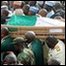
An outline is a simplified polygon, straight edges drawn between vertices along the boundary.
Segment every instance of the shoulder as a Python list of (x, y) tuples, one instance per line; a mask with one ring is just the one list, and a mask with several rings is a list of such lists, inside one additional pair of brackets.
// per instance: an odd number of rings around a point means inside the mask
[(56, 52), (60, 52), (61, 50), (61, 49), (59, 45), (56, 45), (55, 48)]
[(33, 53), (31, 49), (27, 48), (25, 48), (24, 51), (26, 54), (33, 55)]
[(17, 59), (20, 60), (21, 58), (21, 60), (26, 57), (26, 54), (23, 52), (22, 52), (18, 54)]
[(65, 45), (63, 41), (59, 40), (57, 41), (59, 41), (58, 44), (59, 45)]
[(41, 40), (37, 38), (33, 41), (37, 43), (41, 43)]
[(59, 40), (58, 39), (59, 43), (58, 41), (57, 45), (62, 51), (65, 47), (65, 45), (63, 41)]

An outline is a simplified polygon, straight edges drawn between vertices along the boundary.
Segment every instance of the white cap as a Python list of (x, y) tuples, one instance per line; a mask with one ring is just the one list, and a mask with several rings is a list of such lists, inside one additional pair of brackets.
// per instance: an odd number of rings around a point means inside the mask
[(24, 14), (22, 9), (15, 9), (15, 14), (18, 15), (23, 15)]
[(4, 5), (0, 7), (2, 8), (0, 9), (4, 9), (8, 10), (8, 6)]

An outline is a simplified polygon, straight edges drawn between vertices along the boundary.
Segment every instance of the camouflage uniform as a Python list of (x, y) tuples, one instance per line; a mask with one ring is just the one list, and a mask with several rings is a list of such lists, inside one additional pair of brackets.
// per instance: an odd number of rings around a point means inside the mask
[[(28, 48), (24, 48), (22, 52), (18, 54), (17, 59), (18, 59), (18, 61), (22, 62), (23, 64), (28, 65), (29, 64), (29, 65), (34, 65), (35, 64), (35, 61), (34, 61), (34, 55), (33, 52), (29, 49)], [(27, 64), (27, 63), (29, 63)], [(23, 62), (24, 62), (24, 63)], [(26, 62), (26, 63), (25, 63)]]

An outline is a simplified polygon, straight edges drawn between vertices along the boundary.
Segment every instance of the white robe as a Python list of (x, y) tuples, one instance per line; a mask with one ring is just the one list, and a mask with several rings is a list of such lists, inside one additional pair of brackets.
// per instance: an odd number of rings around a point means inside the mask
[(48, 53), (49, 57), (49, 61), (51, 59), (54, 59), (60, 62), (60, 65), (65, 65), (65, 44), (61, 41), (59, 39), (59, 41), (55, 47), (53, 48), (55, 49), (49, 49), (49, 55)]

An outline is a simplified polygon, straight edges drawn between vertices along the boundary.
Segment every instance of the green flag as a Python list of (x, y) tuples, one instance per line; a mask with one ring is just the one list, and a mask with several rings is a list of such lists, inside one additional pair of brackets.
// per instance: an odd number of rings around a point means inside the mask
[(10, 25), (19, 26), (17, 25), (22, 26), (34, 26), (36, 21), (36, 16), (27, 16), (17, 15), (13, 15), (7, 23), (7, 25)]

